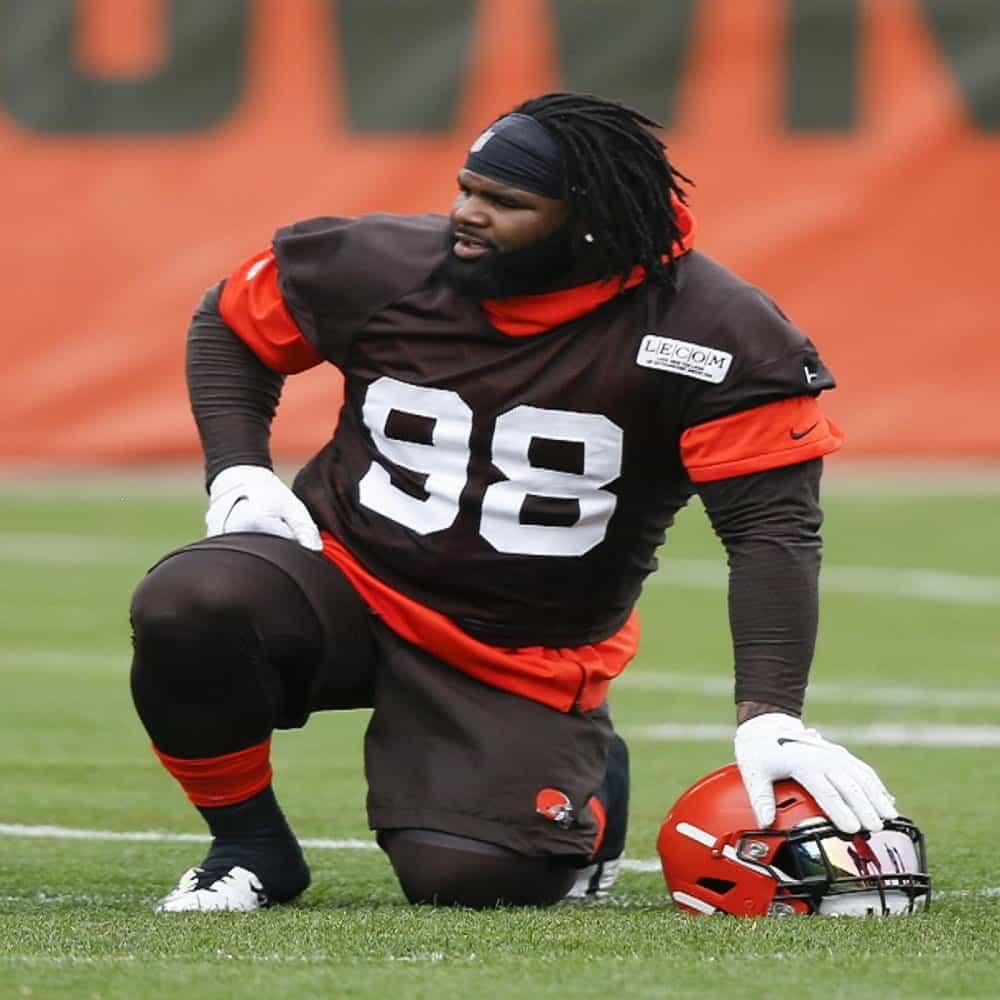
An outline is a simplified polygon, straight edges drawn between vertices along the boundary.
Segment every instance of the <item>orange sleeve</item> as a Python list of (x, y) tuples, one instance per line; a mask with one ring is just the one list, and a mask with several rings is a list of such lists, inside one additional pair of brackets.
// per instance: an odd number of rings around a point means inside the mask
[(715, 419), (684, 430), (680, 440), (682, 462), (693, 482), (707, 482), (755, 473), (802, 462), (831, 453), (842, 445), (844, 438), (839, 428), (823, 414), (814, 396), (798, 396), (770, 403)]
[(227, 280), (220, 301), (220, 312), (223, 319), (265, 365), (274, 371), (286, 374), (297, 373), (320, 364), (324, 359), (304, 337), (294, 321), (280, 292), (277, 265), (273, 251), (269, 248), (256, 254), (239, 266)]

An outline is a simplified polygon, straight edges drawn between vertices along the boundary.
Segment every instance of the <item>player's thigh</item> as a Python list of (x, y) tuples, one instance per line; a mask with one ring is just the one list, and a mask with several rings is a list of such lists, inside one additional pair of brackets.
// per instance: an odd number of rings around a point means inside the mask
[(326, 558), (291, 541), (262, 533), (234, 533), (196, 541), (163, 557), (140, 584), (133, 599), (133, 623), (138, 649), (144, 631), (155, 632), (158, 622), (174, 620), (193, 628), (213, 629), (215, 622), (237, 620), (250, 626), (283, 690), (281, 728), (301, 725), (313, 710), (371, 705), (377, 649), (371, 631), (372, 616), (342, 572)]
[(365, 743), (369, 822), (377, 830), (420, 829), (435, 830), (499, 846), (522, 856), (585, 859), (595, 850), (603, 831), (603, 810), (592, 800), (604, 777), (613, 728), (606, 710), (565, 713), (484, 684), (407, 643), (378, 623), (375, 632), (381, 651), (373, 712)]

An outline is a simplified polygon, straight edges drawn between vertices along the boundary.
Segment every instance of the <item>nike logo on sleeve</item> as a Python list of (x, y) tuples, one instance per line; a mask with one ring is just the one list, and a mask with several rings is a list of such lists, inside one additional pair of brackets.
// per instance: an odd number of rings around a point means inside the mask
[(794, 440), (800, 440), (812, 432), (818, 425), (818, 421), (804, 431), (798, 432), (791, 430), (789, 431), (790, 437)]

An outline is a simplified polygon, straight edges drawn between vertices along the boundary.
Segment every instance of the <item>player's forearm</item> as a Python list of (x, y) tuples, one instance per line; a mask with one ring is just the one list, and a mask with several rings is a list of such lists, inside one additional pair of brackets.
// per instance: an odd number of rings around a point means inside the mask
[(194, 313), (187, 339), (186, 375), (190, 401), (204, 451), (206, 482), (210, 482), (222, 469), (239, 464), (271, 466), (269, 442), (271, 425), (281, 393), (284, 377), (266, 367), (229, 328), (218, 313), (219, 290), (217, 286), (208, 292)]
[(817, 588), (819, 564), (819, 545), (809, 546), (784, 540), (734, 542), (728, 546), (730, 567), (729, 614), (735, 660), (735, 698), (738, 703), (751, 702), (766, 703), (797, 715), (801, 711), (815, 644), (818, 614)]
[(730, 569), (729, 614), (734, 649), (736, 680), (735, 694), (739, 722), (771, 710), (800, 715), (814, 650), (818, 618), (818, 581), (821, 553), (819, 530), (822, 517), (818, 502), (818, 486), (821, 468), (819, 461), (708, 485), (700, 491), (716, 530), (728, 551)]

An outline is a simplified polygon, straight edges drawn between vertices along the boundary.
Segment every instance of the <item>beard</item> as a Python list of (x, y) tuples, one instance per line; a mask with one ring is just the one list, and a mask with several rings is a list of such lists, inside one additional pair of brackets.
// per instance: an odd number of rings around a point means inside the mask
[(576, 283), (576, 261), (570, 227), (565, 225), (554, 232), (520, 249), (502, 253), (494, 249), (478, 259), (466, 260), (456, 256), (452, 248), (456, 239), (454, 229), (448, 227), (445, 257), (435, 274), (462, 295), (478, 300), (544, 293), (570, 287)]

